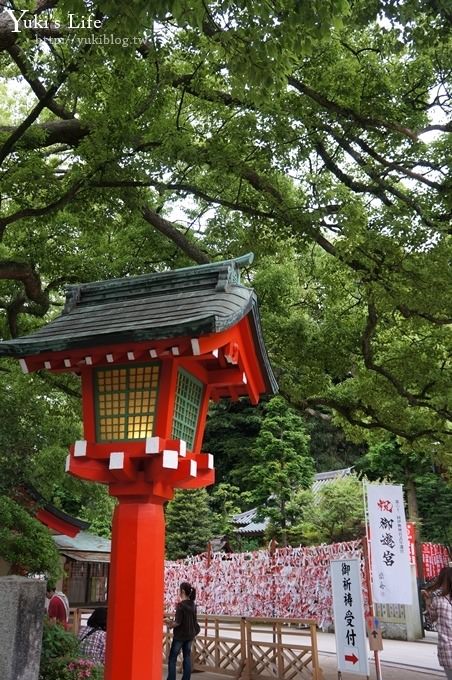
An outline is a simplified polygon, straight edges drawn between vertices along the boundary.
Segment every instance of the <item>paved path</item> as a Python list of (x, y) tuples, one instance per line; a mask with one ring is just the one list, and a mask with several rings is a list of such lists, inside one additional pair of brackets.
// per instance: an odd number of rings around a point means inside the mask
[[(383, 640), (383, 650), (380, 654), (383, 672), (383, 680), (411, 678), (414, 680), (432, 678), (444, 678), (445, 674), (439, 665), (437, 658), (436, 634), (428, 634), (428, 637), (421, 641), (409, 642), (394, 640)], [(318, 633), (318, 644), (321, 655), (321, 665), (329, 670), (333, 662), (336, 669), (335, 638), (333, 634)], [(373, 661), (373, 653), (369, 652), (369, 658), (371, 662), (371, 677), (375, 677), (375, 669)], [(360, 676), (344, 673), (342, 679), (347, 680)]]
[[(438, 663), (436, 653), (436, 634), (429, 633), (427, 638), (422, 641), (410, 642), (391, 640), (383, 640), (384, 649), (381, 653), (382, 669), (382, 680), (439, 680), (446, 677)], [(319, 633), (318, 640), (320, 659), (320, 664), (324, 674), (324, 680), (338, 680), (335, 650), (335, 638), (333, 634)], [(204, 673), (193, 673), (192, 680), (225, 680), (231, 676), (221, 676), (216, 674)], [(370, 664), (370, 680), (376, 680), (375, 666), (373, 662), (373, 654), (369, 652)], [(365, 677), (349, 673), (342, 673), (342, 680), (358, 680)], [(166, 668), (162, 677), (166, 679)]]
[[(406, 667), (398, 666), (389, 666), (382, 662), (382, 680), (442, 680), (446, 676), (441, 672), (432, 672), (425, 669), (421, 672), (418, 670), (410, 669)], [(336, 657), (327, 656), (320, 654), (320, 662), (324, 675), (324, 680), (338, 680)], [(342, 675), (342, 680), (362, 680), (364, 676), (344, 672)], [(370, 680), (376, 680), (376, 675), (375, 667), (372, 662), (370, 665)], [(204, 675), (202, 680), (208, 680)]]
[[(434, 679), (442, 680), (446, 676), (443, 674), (431, 675), (427, 672), (420, 672), (411, 670), (382, 666), (382, 680), (427, 680)], [(335, 658), (327, 657), (321, 655), (320, 659), (322, 668), (324, 675), (324, 680), (338, 680), (336, 661)], [(192, 674), (192, 680), (231, 680), (231, 676), (222, 676), (215, 674), (201, 672)], [(363, 680), (364, 676), (359, 676), (355, 674), (343, 673), (342, 680)], [(370, 680), (376, 680), (375, 668), (371, 665), (370, 674)], [(162, 676), (162, 680), (166, 680), (166, 669)], [(178, 675), (179, 680), (181, 676)]]

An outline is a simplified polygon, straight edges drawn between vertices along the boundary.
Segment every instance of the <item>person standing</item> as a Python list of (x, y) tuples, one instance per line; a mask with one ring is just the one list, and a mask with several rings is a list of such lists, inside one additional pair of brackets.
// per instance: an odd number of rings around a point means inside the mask
[(452, 567), (444, 567), (433, 584), (424, 590), (422, 592), (431, 620), (436, 621), (438, 634), (438, 659), (440, 664), (444, 669), (448, 680), (452, 680)]
[(47, 613), (50, 620), (61, 624), (64, 628), (68, 628), (69, 616), (69, 603), (66, 595), (62, 592), (57, 592), (54, 586), (50, 584), (47, 584), (46, 591), (46, 597), (48, 600)]
[(193, 639), (201, 631), (197, 620), (195, 600), (196, 598), (196, 590), (187, 581), (180, 584), (180, 600), (176, 607), (175, 618), (173, 622), (169, 624), (173, 631), (173, 638), (168, 659), (168, 673), (167, 680), (176, 680), (176, 668), (177, 658), (181, 650), (183, 654), (183, 671), (182, 680), (190, 680), (191, 676), (191, 651)]

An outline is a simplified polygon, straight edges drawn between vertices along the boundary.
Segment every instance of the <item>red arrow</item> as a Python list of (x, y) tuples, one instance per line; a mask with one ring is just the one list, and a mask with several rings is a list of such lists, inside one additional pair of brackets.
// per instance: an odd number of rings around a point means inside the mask
[(353, 655), (345, 655), (345, 660), (348, 661), (352, 662), (353, 664), (357, 663), (359, 659), (357, 658), (355, 654), (351, 654)]

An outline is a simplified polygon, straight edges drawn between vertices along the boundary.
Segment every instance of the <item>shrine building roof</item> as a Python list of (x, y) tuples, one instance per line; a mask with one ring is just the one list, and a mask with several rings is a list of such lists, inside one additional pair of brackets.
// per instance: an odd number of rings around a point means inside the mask
[(32, 501), (35, 505), (33, 513), (40, 522), (49, 528), (52, 533), (63, 534), (70, 537), (76, 537), (81, 530), (85, 530), (89, 528), (90, 524), (64, 512), (50, 503), (31, 485), (29, 483), (18, 491), (17, 496), (21, 503), (27, 506)]

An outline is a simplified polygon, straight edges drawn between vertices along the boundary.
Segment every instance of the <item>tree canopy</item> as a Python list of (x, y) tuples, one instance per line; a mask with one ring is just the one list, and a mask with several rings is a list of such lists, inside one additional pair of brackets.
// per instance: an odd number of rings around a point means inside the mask
[(293, 546), (299, 543), (310, 544), (331, 543), (352, 540), (363, 537), (365, 530), (365, 520), (363, 500), (363, 484), (355, 474), (329, 481), (314, 494), (311, 489), (299, 491), (291, 501), (290, 508), (297, 518), (290, 530), (290, 539)]
[(430, 456), (426, 454), (422, 455), (412, 453), (407, 455), (402, 455), (399, 447), (395, 441), (389, 441), (376, 444), (370, 447), (368, 452), (355, 464), (356, 470), (372, 481), (377, 480), (386, 480), (404, 486), (407, 503), (407, 519), (417, 522), (421, 539), (445, 544), (450, 546), (452, 542), (452, 523), (446, 519), (450, 514), (450, 508), (452, 504), (452, 488), (431, 462)]
[[(28, 332), (60, 311), (64, 284), (158, 270), (255, 251), (257, 260), (246, 276), (259, 293), (266, 339), (283, 393), (297, 407), (316, 417), (334, 416), (351, 438), (396, 436), (403, 452), (424, 452), (450, 466), (450, 333), (451, 311), (450, 246), (451, 188), (448, 164), (451, 156), (450, 13), (447, 3), (422, 0), (332, 0), (256, 2), (162, 0), (118, 6), (111, 0), (23, 0), (20, 10), (5, 0), (0, 13), (0, 304), (3, 338)], [(77, 384), (65, 379), (58, 382), (67, 395), (77, 393)], [(15, 370), (2, 363), (5, 379)], [(26, 420), (25, 405), (17, 411)]]
[(0, 496), (0, 557), (10, 564), (10, 572), (24, 574), (28, 573), (45, 574), (50, 578), (55, 579), (61, 576), (62, 571), (59, 554), (48, 529), (31, 516), (28, 511), (12, 499), (6, 496)]

